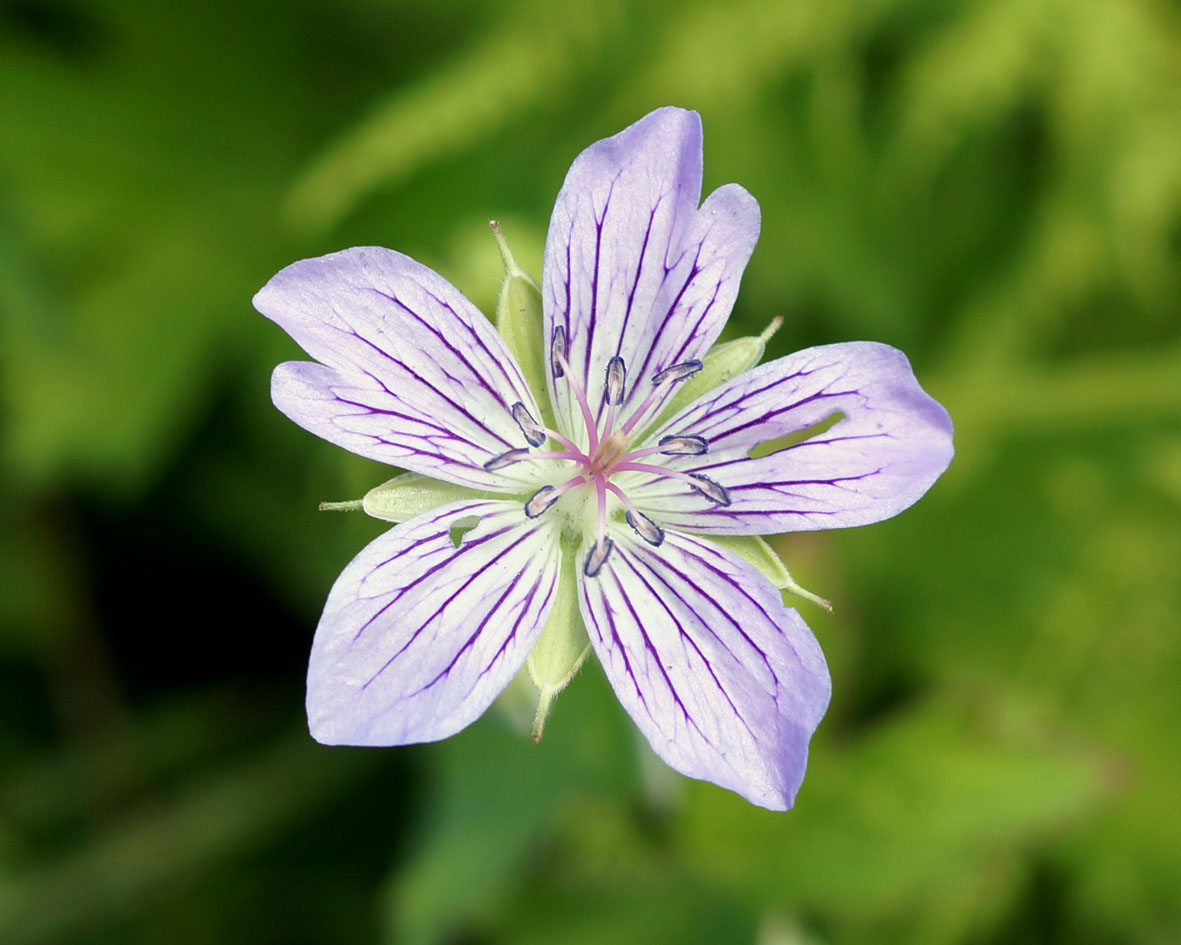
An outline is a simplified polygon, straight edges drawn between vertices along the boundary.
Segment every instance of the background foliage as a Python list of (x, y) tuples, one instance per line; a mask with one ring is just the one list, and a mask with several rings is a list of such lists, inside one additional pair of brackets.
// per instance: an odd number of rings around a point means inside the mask
[[(802, 943), (1175, 942), (1181, 939), (1181, 635), (1181, 337), (1181, 10), (1170, 0), (605, 0), (568, 9), (542, 0), (437, 2), (212, 0), (178, 7), (136, 0), (2, 0), (0, 33), (0, 942), (43, 943)], [(815, 343), (867, 338), (899, 345), (957, 421), (957, 460), (925, 500), (895, 521), (849, 532), (782, 536), (776, 545), (801, 582), (837, 602), (834, 616), (800, 605), (829, 655), (836, 692), (795, 811), (779, 816), (667, 771), (646, 756), (597, 668), (587, 669), (558, 703), (540, 747), (512, 729), (510, 706), (445, 743), (382, 752), (319, 748), (304, 733), (301, 678), (312, 629), (332, 578), (382, 525), (359, 516), (316, 514), (317, 500), (358, 496), (389, 473), (302, 433), (269, 406), (268, 371), (297, 349), (248, 305), (253, 291), (293, 259), (365, 242), (397, 247), (436, 267), (490, 311), (498, 259), (485, 222), (496, 216), (537, 275), (548, 212), (569, 162), (580, 149), (666, 102), (700, 109), (706, 128), (706, 189), (737, 179), (761, 200), (765, 224), (729, 332), (748, 335), (783, 314), (769, 357)]]

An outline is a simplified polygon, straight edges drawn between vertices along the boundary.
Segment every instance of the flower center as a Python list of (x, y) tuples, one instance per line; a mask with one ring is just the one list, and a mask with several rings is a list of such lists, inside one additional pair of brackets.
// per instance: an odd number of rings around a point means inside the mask
[(604, 476), (609, 477), (615, 464), (628, 455), (629, 445), (627, 437), (620, 431), (614, 431), (601, 441), (591, 457), (589, 463), (589, 473), (593, 476)]
[[(628, 434), (661, 402), (668, 389), (702, 369), (700, 360), (688, 360), (664, 369), (651, 376), (652, 390), (631, 415), (616, 428), (616, 408), (624, 402), (627, 367), (619, 356), (611, 358), (606, 368), (603, 395), (607, 408), (601, 428), (595, 419), (585, 392), (569, 368), (564, 328), (557, 327), (552, 340), (550, 365), (555, 382), (565, 377), (585, 424), (587, 446), (584, 450), (562, 434), (541, 426), (522, 403), (514, 404), (511, 412), (530, 447), (509, 450), (484, 463), (485, 470), (493, 471), (523, 460), (559, 460), (574, 464), (573, 474), (561, 484), (541, 486), (524, 504), (525, 515), (533, 519), (548, 510), (566, 491), (585, 485), (595, 500), (595, 539), (584, 564), (584, 575), (594, 578), (609, 558), (614, 542), (606, 535), (608, 492), (617, 498), (625, 510), (625, 519), (643, 540), (657, 546), (665, 540), (662, 528), (638, 510), (621, 487), (610, 479), (618, 472), (638, 472), (682, 481), (699, 494), (719, 505), (730, 505), (730, 496), (724, 486), (699, 473), (687, 473), (643, 460), (651, 456), (699, 455), (708, 451), (708, 440), (694, 435), (665, 436), (655, 445), (632, 450)], [(552, 439), (564, 448), (557, 450), (532, 451)]]

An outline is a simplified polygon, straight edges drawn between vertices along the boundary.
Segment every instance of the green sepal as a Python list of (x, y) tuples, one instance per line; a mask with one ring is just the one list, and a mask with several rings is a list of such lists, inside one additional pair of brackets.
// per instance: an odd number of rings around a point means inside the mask
[(762, 335), (739, 338), (713, 347), (702, 358), (703, 368), (681, 384), (654, 424), (654, 428), (659, 426), (686, 407), (699, 397), (751, 368), (761, 360), (765, 351), (766, 343), (782, 323), (782, 318), (776, 318)]
[(538, 285), (517, 263), (497, 222), (493, 220), (490, 225), (500, 251), (505, 271), (496, 302), (496, 327), (520, 367), (527, 386), (540, 398), (539, 406), (543, 425), (553, 427), (553, 419), (546, 392), (546, 359), (545, 355), (542, 298)]
[(711, 535), (706, 539), (739, 557), (753, 566), (769, 579), (774, 586), (781, 589), (791, 583), (791, 576), (776, 553), (765, 540), (757, 536)]
[(777, 554), (765, 540), (757, 536), (708, 536), (707, 540), (732, 553), (750, 564), (770, 580), (777, 589), (783, 590), (816, 604), (831, 612), (833, 608), (830, 602), (808, 591), (797, 584)]
[(414, 473), (407, 473), (398, 476), (370, 490), (361, 501), (361, 507), (370, 516), (392, 522), (403, 522), (447, 503), (478, 498), (502, 498), (497, 494), (478, 491), (467, 487), (445, 482)]
[(539, 741), (552, 702), (578, 671), (588, 655), (591, 646), (577, 602), (576, 555), (574, 547), (563, 541), (561, 565), (554, 603), (546, 624), (527, 657), (526, 664), (530, 679), (538, 692), (538, 704), (533, 726), (533, 738)]

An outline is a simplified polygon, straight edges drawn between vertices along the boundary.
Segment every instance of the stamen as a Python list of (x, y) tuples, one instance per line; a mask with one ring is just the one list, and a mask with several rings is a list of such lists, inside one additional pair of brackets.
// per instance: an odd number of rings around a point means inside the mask
[(708, 452), (708, 441), (703, 437), (691, 435), (671, 436), (662, 437), (659, 441), (659, 453), (666, 455), (699, 455)]
[(512, 408), (512, 415), (530, 445), (536, 447), (542, 446), (548, 438), (545, 431), (532, 416), (522, 402), (516, 402)]
[(524, 505), (524, 512), (528, 518), (536, 518), (556, 501), (558, 497), (555, 493), (555, 486), (547, 485), (538, 489)]
[(655, 387), (667, 381), (676, 382), (684, 380), (700, 371), (703, 366), (703, 361), (696, 359), (691, 359), (668, 367), (652, 376), (651, 382)]
[(584, 476), (576, 476), (559, 486), (547, 485), (539, 488), (525, 504), (524, 509), (526, 516), (530, 518), (536, 518), (553, 505), (568, 489), (585, 481)]
[(607, 478), (597, 474), (594, 478), (597, 500), (597, 523), (596, 534), (598, 543), (602, 543), (605, 537), (606, 527), (607, 499), (606, 495), (608, 484)]
[(536, 518), (549, 508), (557, 499), (555, 487), (550, 484), (537, 490), (524, 506), (524, 512), (528, 518)]
[(677, 364), (656, 373), (651, 379), (653, 387), (649, 394), (638, 408), (632, 414), (620, 429), (624, 434), (628, 434), (632, 429), (658, 399), (668, 386), (688, 378), (702, 369), (702, 361), (695, 359), (691, 359)]
[(614, 546), (614, 542), (608, 537), (604, 536), (597, 541), (588, 554), (584, 566), (584, 575), (589, 578), (595, 578), (607, 560)]
[(564, 364), (566, 360), (567, 347), (565, 327), (559, 325), (555, 327), (551, 345), (551, 366), (552, 374), (555, 379), (562, 377), (565, 373)]
[(483, 468), (489, 472), (497, 470), (533, 456), (528, 448), (517, 448), (505, 452), (494, 457), (483, 464)]
[(606, 370), (606, 403), (613, 406), (621, 404), (624, 398), (624, 387), (626, 376), (626, 368), (622, 358), (615, 356), (609, 360)]
[(599, 439), (597, 425), (593, 416), (585, 393), (573, 373), (566, 358), (566, 341), (564, 329), (559, 325), (555, 330), (551, 353), (554, 361), (559, 369), (555, 373), (555, 379), (569, 373), (568, 383), (582, 414), (588, 435), (587, 455), (593, 454), (598, 447)]
[(700, 473), (688, 473), (689, 477), (697, 482), (690, 485), (707, 498), (721, 506), (729, 506), (731, 502), (730, 494), (726, 488), (713, 480)]
[(639, 512), (621, 488), (615, 484), (608, 482), (605, 487), (617, 496), (625, 507), (625, 518), (629, 525), (645, 540), (654, 545), (660, 545), (664, 539), (664, 531), (646, 516)]
[(651, 520), (641, 513), (630, 510), (624, 513), (626, 521), (645, 541), (655, 546), (659, 546), (664, 541), (664, 531)]
[(726, 488), (700, 473), (687, 473), (651, 464), (635, 462), (629, 460), (619, 463), (613, 467), (613, 472), (633, 471), (650, 473), (655, 476), (678, 479), (687, 483), (700, 493), (720, 505), (727, 506), (731, 504), (731, 496)]

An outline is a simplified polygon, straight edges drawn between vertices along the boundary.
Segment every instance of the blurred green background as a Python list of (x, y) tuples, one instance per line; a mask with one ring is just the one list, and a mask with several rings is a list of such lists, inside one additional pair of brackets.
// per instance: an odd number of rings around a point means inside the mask
[[(1171, 0), (736, 0), (718, 2), (436, 2), (215, 0), (172, 7), (144, 0), (0, 0), (0, 943), (41, 943), (412, 943), (1173, 943), (1181, 941), (1181, 332), (1181, 8)], [(301, 432), (269, 405), (269, 370), (299, 350), (249, 306), (252, 293), (288, 261), (362, 243), (394, 246), (436, 267), (489, 312), (499, 268), (486, 220), (500, 218), (519, 258), (537, 274), (551, 203), (576, 152), (665, 103), (699, 109), (706, 129), (706, 190), (735, 179), (760, 199), (765, 223), (726, 337), (754, 333), (784, 315), (767, 357), (817, 343), (869, 338), (900, 346), (957, 422), (957, 460), (925, 499), (898, 519), (856, 531), (782, 536), (775, 544), (801, 583), (836, 602), (835, 615), (800, 605), (829, 656), (836, 692), (795, 811), (775, 815), (653, 764), (595, 666), (560, 698), (539, 747), (495, 712), (447, 743), (383, 751), (320, 748), (304, 731), (302, 678), (312, 631), (333, 577), (383, 525), (364, 516), (317, 514), (318, 500), (357, 497), (390, 473)]]

